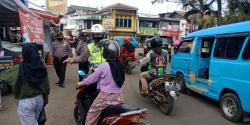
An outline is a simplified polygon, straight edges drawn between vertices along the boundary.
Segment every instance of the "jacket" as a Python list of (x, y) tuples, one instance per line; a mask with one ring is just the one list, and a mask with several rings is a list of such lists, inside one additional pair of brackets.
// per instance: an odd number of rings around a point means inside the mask
[(23, 80), (25, 81), (21, 84), (17, 83), (18, 79), (19, 71), (19, 65), (16, 65), (8, 69), (3, 72), (0, 73), (0, 79), (8, 83), (11, 85), (16, 99), (25, 99), (34, 97), (38, 95), (42, 94), (44, 99), (44, 103), (47, 104), (48, 102), (48, 96), (50, 92), (50, 88), (49, 84), (48, 77), (45, 78), (43, 84), (42, 84), (39, 86), (34, 86), (31, 84), (27, 82), (29, 81)]

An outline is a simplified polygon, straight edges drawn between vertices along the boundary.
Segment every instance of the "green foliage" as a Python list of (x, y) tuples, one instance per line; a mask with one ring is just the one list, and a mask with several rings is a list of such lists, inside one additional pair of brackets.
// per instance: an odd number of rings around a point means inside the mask
[(248, 20), (250, 20), (250, 3), (246, 0), (245, 1), (241, 0), (228, 0), (228, 9), (225, 15), (222, 20), (222, 24), (227, 24), (240, 22)]

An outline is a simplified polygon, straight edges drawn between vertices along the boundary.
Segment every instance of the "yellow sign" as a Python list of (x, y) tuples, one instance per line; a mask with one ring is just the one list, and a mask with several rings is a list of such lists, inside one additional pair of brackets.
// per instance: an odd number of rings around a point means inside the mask
[(116, 26), (115, 25), (114, 19), (106, 19), (108, 18), (104, 19), (106, 18), (102, 19), (102, 24), (105, 29), (106, 30), (110, 30), (108, 31), (112, 30), (114, 30), (112, 29)]
[(58, 14), (62, 14), (62, 15), (66, 13), (67, 13), (67, 0), (46, 0), (48, 10), (54, 13)]

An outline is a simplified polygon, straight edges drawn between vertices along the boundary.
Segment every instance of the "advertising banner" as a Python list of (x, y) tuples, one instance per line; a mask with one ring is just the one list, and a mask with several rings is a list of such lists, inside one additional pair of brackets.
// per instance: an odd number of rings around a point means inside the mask
[(27, 13), (19, 9), (19, 13), (21, 28), (23, 38), (23, 42), (25, 43), (44, 42), (45, 40), (44, 30), (43, 25), (43, 20), (38, 17), (30, 13)]

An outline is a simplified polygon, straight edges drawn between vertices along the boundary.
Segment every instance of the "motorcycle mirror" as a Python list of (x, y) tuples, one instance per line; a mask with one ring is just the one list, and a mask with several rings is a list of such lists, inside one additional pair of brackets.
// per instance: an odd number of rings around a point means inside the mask
[(86, 73), (84, 71), (80, 70), (78, 72), (80, 76), (86, 76)]

